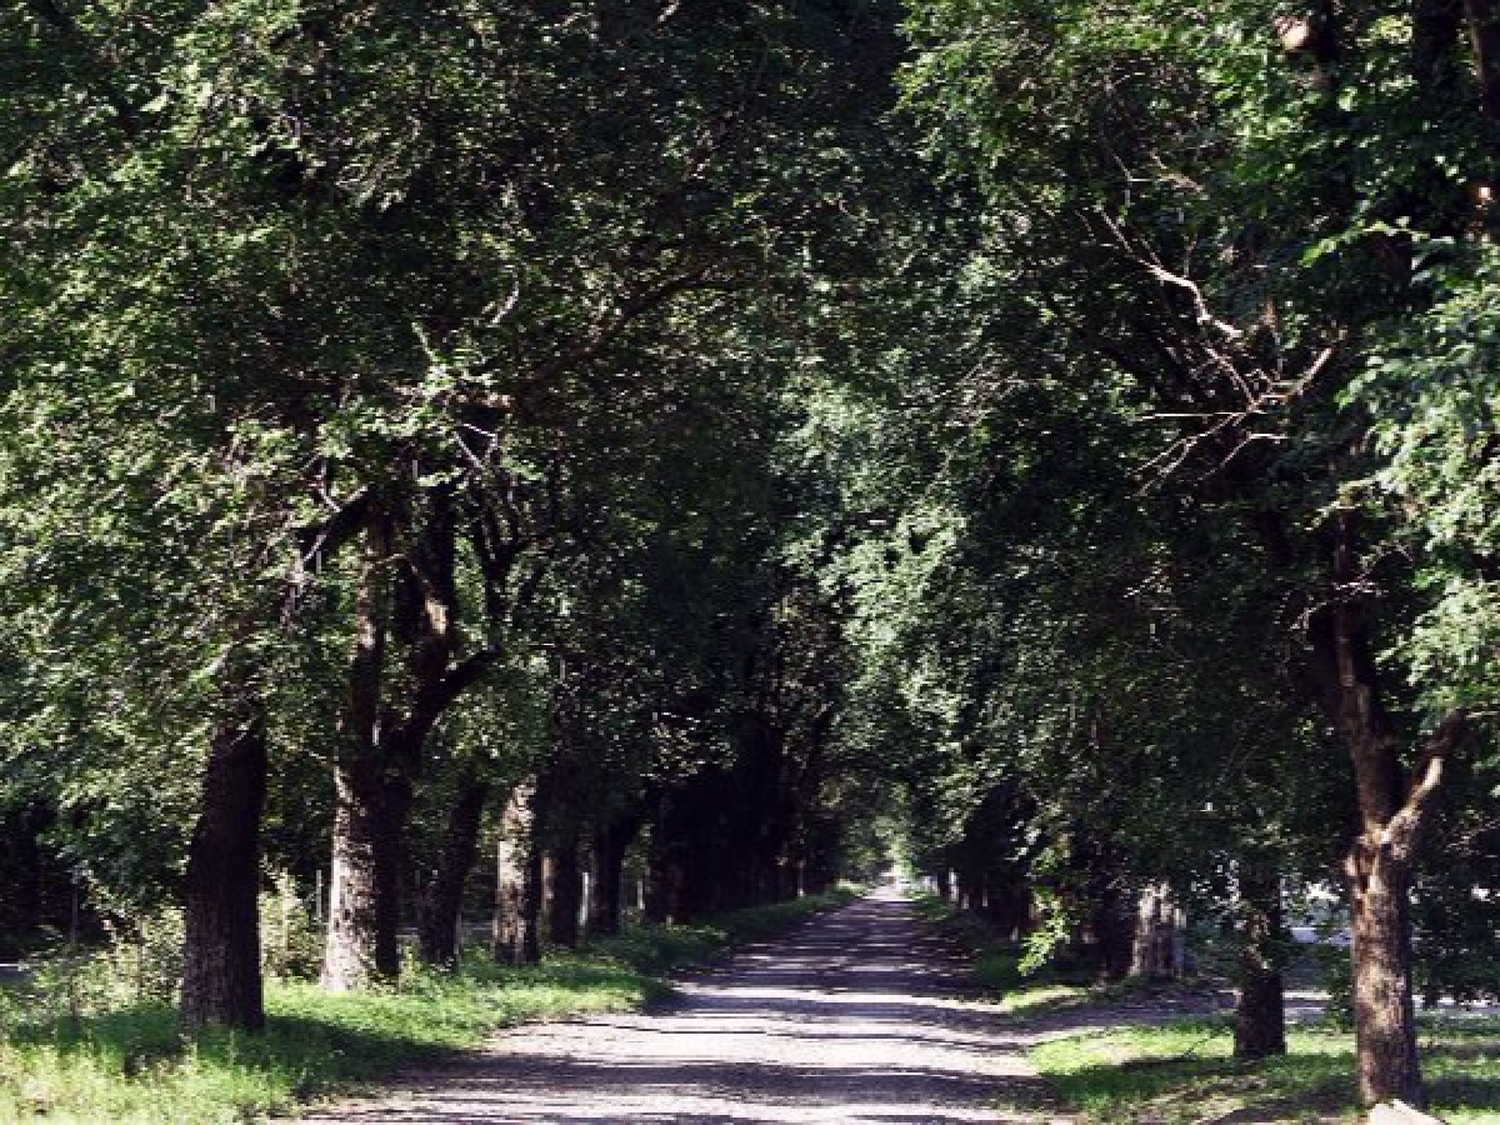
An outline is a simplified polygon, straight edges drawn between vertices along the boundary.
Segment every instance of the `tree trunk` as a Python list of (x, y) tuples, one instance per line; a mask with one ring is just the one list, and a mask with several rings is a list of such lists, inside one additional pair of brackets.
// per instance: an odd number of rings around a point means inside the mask
[(637, 828), (637, 821), (628, 820), (614, 822), (594, 835), (591, 852), (592, 888), (588, 925), (590, 936), (605, 936), (619, 934), (621, 927), (624, 885), (624, 862)]
[(328, 923), (322, 979), (323, 986), (334, 991), (361, 990), (383, 976), (393, 977), (400, 966), (397, 951), (382, 943), (382, 916), (389, 911), (379, 905), (380, 891), (388, 884), (389, 874), (380, 870), (386, 851), (381, 838), (388, 829), (380, 767), (381, 696), (389, 612), (387, 570), (391, 548), (391, 520), (381, 505), (372, 502), (367, 511), (362, 559), (354, 597), (355, 642), (350, 667), (349, 696), (342, 722), (339, 757), (335, 770), (336, 797)]
[(1134, 918), (1120, 889), (1110, 880), (1096, 887), (1091, 920), (1095, 949), (1098, 958), (1100, 978), (1107, 983), (1124, 979), (1130, 972), (1134, 947)]
[(1238, 873), (1241, 950), (1239, 958), (1239, 983), (1234, 1026), (1234, 1058), (1250, 1061), (1287, 1053), (1282, 965), (1283, 921), (1279, 879), (1274, 866), (1257, 857), (1243, 859)]
[(337, 788), (327, 938), (322, 978), (323, 987), (336, 992), (354, 991), (395, 980), (399, 973), (400, 842), (410, 790), (399, 780), (381, 778), (366, 762), (352, 761), (339, 765), (336, 780)]
[(1500, 223), (1500, 200), (1496, 199), (1497, 179), (1500, 175), (1500, 8), (1494, 0), (1464, 0), (1464, 8), (1479, 84), (1479, 110), (1486, 132), (1487, 156), (1472, 184), (1473, 200), (1478, 219), (1491, 234)]
[(1157, 884), (1146, 889), (1139, 897), (1132, 948), (1130, 974), (1156, 980), (1180, 979), (1185, 970), (1184, 919), (1166, 884)]
[[(1411, 69), (1417, 105), (1450, 108), (1474, 102), (1460, 50), (1465, 18), (1464, 0), (1413, 0), (1411, 7)], [(1470, 184), (1458, 183), (1438, 150), (1416, 152), (1416, 161), (1408, 180), (1390, 201), (1397, 214), (1411, 216), (1413, 228), (1443, 238), (1460, 238), (1476, 216), (1484, 219), (1487, 206), (1484, 189), (1493, 173), (1491, 159), (1465, 177)], [(1416, 272), (1415, 245), (1404, 239), (1405, 276), (1399, 280), (1409, 284)]]
[(645, 889), (644, 919), (649, 925), (667, 925), (681, 920), (682, 879), (679, 865), (672, 856), (655, 849), (650, 856)]
[(534, 840), (525, 857), (524, 874), (521, 891), (520, 929), (516, 961), (523, 963), (538, 964), (542, 960), (541, 929), (545, 887), (544, 874), (544, 857), (541, 849)]
[(1030, 890), (1024, 879), (1018, 872), (1006, 871), (992, 874), (987, 895), (988, 912), (1004, 940), (1011, 942), (1019, 942), (1030, 927), (1032, 904)]
[(982, 882), (970, 868), (959, 868), (956, 879), (958, 904), (962, 910), (979, 913), (983, 908)]
[(664, 925), (683, 921), (686, 878), (681, 858), (685, 847), (674, 835), (678, 820), (671, 805), (663, 801), (655, 816), (650, 835), (644, 893), (644, 920), (651, 925)]
[[(1338, 513), (1331, 526), (1331, 603), (1312, 620), (1310, 670), (1317, 683), (1324, 710), (1338, 732), (1353, 764), (1360, 828), (1345, 859), (1354, 935), (1351, 947), (1359, 1095), (1367, 1106), (1395, 1099), (1419, 1106), (1425, 1102), (1416, 1050), (1416, 1028), (1411, 983), (1410, 887), (1416, 846), (1433, 796), (1439, 790), (1447, 757), (1468, 728), (1466, 713), (1455, 709), (1426, 738), (1419, 764), (1410, 780), (1404, 780), (1398, 741), (1379, 694), (1378, 668), (1374, 659), (1365, 578), (1358, 563), (1358, 513), (1348, 508)], [(1283, 519), (1273, 512), (1263, 512), (1254, 523), (1273, 562), (1280, 567), (1296, 563)]]
[[(1409, 863), (1382, 843), (1396, 808), (1400, 764), (1372, 691), (1364, 654), (1344, 619), (1335, 624), (1341, 686), (1341, 727), (1354, 764), (1363, 831), (1352, 845), (1344, 863), (1350, 890), (1353, 938), (1351, 947), (1357, 1063), (1360, 1097), (1367, 1106), (1397, 1098), (1418, 1107), (1426, 1104), (1417, 1055), (1417, 1038), (1410, 976)], [(1341, 620), (1349, 615), (1336, 609)]]
[(580, 862), (578, 836), (570, 832), (549, 851), (551, 892), (548, 915), (550, 941), (565, 948), (576, 948), (580, 939), (580, 918), (583, 890), (583, 874)]
[(230, 717), (215, 728), (203, 779), (201, 810), (191, 838), (186, 878), (184, 970), (181, 1005), (182, 1021), (189, 1027), (218, 1025), (251, 1031), (263, 1029), (264, 1017), (258, 902), (260, 875), (260, 825), (266, 794), (268, 761), (262, 715), (255, 713)]
[[(235, 663), (226, 675), (224, 700), (229, 710), (214, 727), (203, 779), (200, 811), (189, 846), (185, 893), (185, 934), (181, 1016), (188, 1028), (213, 1024), (258, 1031), (264, 1024), (263, 987), (259, 918), (261, 824), (266, 796), (269, 763), (263, 706), (246, 680), (243, 668)], [(296, 622), (305, 566), (322, 564), (341, 544), (367, 524), (367, 502), (356, 499), (316, 529), (309, 529), (289, 578), (288, 594), (279, 611), (280, 626), (286, 630)], [(72, 928), (76, 939), (78, 908), (75, 885)], [(241, 655), (232, 651), (227, 659), (238, 661)]]
[(517, 963), (522, 962), (525, 943), (524, 893), (527, 857), (531, 838), (531, 818), (530, 803), (532, 783), (528, 781), (517, 786), (506, 803), (500, 822), (497, 845), (495, 899), (492, 952), (495, 960), (501, 963)]
[[(456, 543), (452, 497), (441, 487), (427, 494), (424, 524), (413, 540), (397, 536), (397, 526), (409, 528), (415, 509), (409, 502), (391, 510), (372, 499), (366, 515), (364, 555), (354, 597), (355, 642), (337, 778), (334, 858), (323, 983), (337, 992), (356, 989), (399, 974), (399, 932), (406, 819), (427, 739), (448, 708), (491, 667), (498, 652), (485, 649), (454, 665), (458, 602), (455, 583)], [(404, 648), (409, 674), (403, 708), (387, 699), (386, 654), (389, 634)], [(398, 537), (409, 547), (403, 555), (395, 550)]]
[(8, 822), (0, 828), (0, 885), (7, 886), (7, 894), (0, 901), (0, 933), (33, 934), (42, 926), (44, 872), (46, 865), (37, 840), (45, 820), (39, 805), (27, 805), (18, 813), (7, 818)]
[(464, 889), (477, 854), (479, 833), (490, 791), (489, 781), (478, 777), (469, 769), (460, 781), (448, 821), (437, 867), (426, 889), (418, 938), (419, 959), (425, 964), (451, 968), (459, 964), (462, 943), (461, 932)]
[(1335, 526), (1333, 573), (1339, 599), (1320, 619), (1314, 641), (1328, 709), (1348, 749), (1354, 769), (1361, 829), (1346, 857), (1345, 868), (1350, 890), (1355, 1031), (1360, 1097), (1368, 1106), (1395, 1099), (1420, 1107), (1426, 1103), (1417, 1056), (1417, 1033), (1411, 981), (1410, 889), (1416, 846), (1431, 800), (1440, 787), (1447, 758), (1468, 726), (1466, 713), (1452, 711), (1426, 739), (1420, 763), (1410, 783), (1404, 783), (1398, 744), (1378, 691), (1378, 675), (1365, 608), (1355, 592), (1362, 588), (1357, 556), (1357, 516), (1352, 510), (1340, 513)]
[(1418, 1108), (1426, 1104), (1418, 1059), (1411, 974), (1410, 867), (1387, 848), (1361, 837), (1345, 859), (1350, 888), (1353, 972), (1353, 999), (1356, 1034), (1358, 1079), (1361, 1098), (1368, 1106), (1398, 1098)]
[(1411, 35), (1412, 75), (1421, 96), (1454, 97), (1458, 91), (1460, 76), (1458, 50), (1466, 7), (1473, 4), (1475, 0), (1413, 0), (1411, 7), (1412, 30)]

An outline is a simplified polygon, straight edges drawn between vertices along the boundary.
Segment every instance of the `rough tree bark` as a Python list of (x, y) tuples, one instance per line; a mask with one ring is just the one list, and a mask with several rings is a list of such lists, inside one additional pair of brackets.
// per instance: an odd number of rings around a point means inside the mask
[(1282, 960), (1283, 924), (1280, 882), (1275, 865), (1258, 855), (1243, 858), (1238, 872), (1240, 951), (1238, 969), (1238, 989), (1234, 1027), (1234, 1058), (1250, 1061), (1287, 1053)]
[(495, 960), (501, 963), (518, 963), (524, 960), (526, 944), (524, 903), (527, 856), (531, 845), (531, 812), (530, 805), (533, 783), (527, 780), (515, 788), (507, 802), (502, 814), (497, 844), (495, 900), (492, 949)]
[(460, 961), (462, 949), (461, 927), (464, 890), (477, 856), (480, 828), (491, 791), (490, 782), (471, 768), (461, 776), (449, 815), (437, 864), (425, 890), (418, 932), (418, 956), (424, 964), (454, 968)]
[[(1405, 776), (1397, 734), (1380, 695), (1379, 669), (1374, 657), (1368, 586), (1358, 564), (1359, 528), (1357, 511), (1347, 509), (1337, 514), (1330, 527), (1328, 572), (1333, 588), (1330, 603), (1310, 621), (1311, 671), (1323, 708), (1353, 763), (1359, 824), (1344, 861), (1351, 915), (1353, 995), (1359, 1096), (1367, 1106), (1397, 1099), (1417, 1107), (1426, 1104), (1419, 1063), (1411, 973), (1410, 892), (1417, 845), (1433, 797), (1440, 788), (1445, 763), (1469, 725), (1461, 709), (1446, 715), (1425, 739), (1420, 760), (1410, 779)], [(1266, 511), (1254, 522), (1273, 565), (1290, 568), (1297, 562), (1283, 517)]]
[[(350, 671), (350, 692), (336, 777), (337, 798), (329, 928), (323, 978), (325, 986), (338, 992), (361, 988), (399, 973), (400, 887), (405, 858), (405, 829), (416, 775), (429, 736), (448, 708), (494, 664), (499, 651), (486, 647), (456, 662), (456, 529), (451, 496), (441, 488), (427, 495), (421, 530), (398, 553), (395, 532), (398, 520), (391, 510), (372, 502), (366, 525), (365, 554), (355, 592), (356, 643)], [(399, 707), (386, 682), (387, 637), (395, 637), (405, 654), (408, 673)], [(400, 511), (400, 522), (410, 525), (416, 518), (409, 504)]]
[(336, 800), (328, 931), (322, 978), (324, 987), (337, 992), (358, 990), (397, 978), (400, 967), (399, 953), (401, 838), (410, 801), (410, 787), (401, 779), (384, 776), (375, 764), (355, 759), (340, 764), (336, 771)]
[(1360, 828), (1345, 858), (1351, 912), (1353, 996), (1359, 1093), (1366, 1105), (1397, 1099), (1419, 1107), (1426, 1103), (1419, 1065), (1411, 968), (1410, 890), (1417, 844), (1431, 801), (1441, 784), (1445, 762), (1467, 727), (1466, 715), (1457, 711), (1446, 716), (1425, 742), (1421, 761), (1411, 781), (1405, 782), (1396, 734), (1382, 702), (1366, 610), (1359, 595), (1357, 518), (1351, 510), (1341, 513), (1334, 530), (1333, 569), (1338, 601), (1320, 617), (1314, 639), (1323, 672), (1327, 705), (1351, 757), (1356, 781)]
[(381, 699), (389, 614), (389, 578), (387, 572), (391, 550), (391, 518), (382, 505), (371, 503), (366, 521), (363, 552), (354, 598), (355, 641), (350, 670), (350, 694), (342, 725), (340, 753), (335, 772), (336, 797), (328, 923), (322, 978), (323, 987), (333, 991), (359, 990), (400, 971), (395, 931), (384, 932), (390, 906), (378, 902), (383, 889), (388, 889), (392, 875), (380, 870), (390, 851), (380, 843), (391, 828), (391, 818), (384, 806), (387, 781), (381, 768)]
[(1367, 1106), (1397, 1098), (1418, 1107), (1426, 1104), (1418, 1057), (1411, 975), (1411, 941), (1409, 907), (1410, 869), (1390, 850), (1363, 834), (1346, 857), (1346, 874), (1350, 884), (1353, 962), (1353, 998), (1357, 1048), (1357, 1068), (1360, 1097)]
[[(262, 815), (266, 796), (268, 753), (263, 706), (250, 682), (239, 651), (226, 654), (223, 695), (225, 711), (214, 728), (204, 775), (199, 816), (190, 842), (185, 903), (184, 979), (180, 1015), (187, 1026), (216, 1024), (256, 1031), (263, 1025), (263, 991), (258, 910)], [(322, 523), (304, 530), (285, 589), (280, 594), (280, 628), (289, 630), (298, 619), (308, 566), (320, 563), (361, 530), (369, 500), (361, 493)], [(257, 619), (248, 625), (252, 631), (267, 624)]]
[(264, 1027), (264, 1016), (258, 910), (261, 817), (266, 795), (268, 763), (263, 717), (257, 702), (238, 693), (231, 710), (215, 727), (203, 779), (200, 812), (191, 838), (186, 879), (185, 918), (186, 932), (181, 1017), (188, 1027), (215, 1025), (258, 1032)]

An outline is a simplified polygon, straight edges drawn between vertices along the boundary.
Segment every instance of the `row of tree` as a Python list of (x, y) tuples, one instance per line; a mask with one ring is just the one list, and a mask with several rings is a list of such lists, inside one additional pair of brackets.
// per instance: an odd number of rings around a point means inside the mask
[[(255, 1028), (263, 1019), (256, 900), (270, 869), (327, 892), (324, 985), (360, 989), (397, 974), (406, 926), (427, 962), (455, 962), (467, 903), (495, 909), (498, 956), (537, 957), (544, 911), (554, 942), (618, 927), (631, 870), (647, 917), (673, 920), (800, 893), (877, 864), (881, 827), (898, 822), (911, 859), (1043, 956), (1086, 936), (1107, 975), (1127, 971), (1140, 892), (1160, 917), (1183, 903), (1238, 934), (1242, 1055), (1281, 1051), (1285, 905), (1300, 888), (1341, 885), (1350, 919), (1361, 1094), (1421, 1101), (1413, 992), (1495, 993), (1495, 865), (1496, 542), (1494, 156), (1500, 137), (1500, 41), (1487, 0), (1320, 0), (1297, 12), (1260, 0), (855, 2), (249, 0), (203, 5), (10, 0), (0, 21), (0, 233), (0, 798), (12, 885), (5, 930), (186, 909), (185, 1019)], [(473, 878), (487, 842), (498, 842), (496, 879)]]
[(938, 156), (973, 185), (985, 218), (979, 257), (992, 361), (950, 384), (896, 457), (925, 457), (931, 427), (959, 418), (930, 520), (947, 528), (941, 552), (913, 555), (900, 582), (917, 590), (906, 631), (889, 635), (908, 671), (897, 721), (939, 731), (917, 771), (931, 865), (956, 870), (970, 898), (1020, 882), (1042, 896), (1056, 936), (1085, 925), (1112, 969), (1126, 965), (1136, 891), (1167, 879), (1184, 899), (1237, 919), (1242, 938), (1239, 1049), (1248, 1057), (1281, 1049), (1282, 901), (1296, 886), (1341, 886), (1352, 938), (1352, 1000), (1362, 1097), (1422, 1102), (1413, 994), (1413, 909), (1422, 931), (1421, 986), (1429, 993), (1493, 994), (1496, 937), (1493, 706), (1496, 696), (1494, 268), (1491, 199), (1500, 121), (1500, 25), (1491, 4), (1422, 0), (1394, 3), (1032, 4), (918, 4), (906, 93)]
[(871, 236), (859, 184), (880, 146), (874, 98), (889, 104), (893, 24), (835, 4), (806, 10), (578, 3), (99, 5), (12, 4), (0, 29), (7, 174), (0, 195), (4, 234), (3, 619), (5, 797), (18, 843), (78, 872), (94, 912), (127, 915), (177, 900), (185, 909), (184, 1019), (257, 1028), (263, 1019), (257, 901), (267, 860), (310, 887), (327, 868), (325, 986), (358, 990), (399, 973), (401, 928), (419, 918), (423, 958), (450, 963), (487, 810), (522, 804), (527, 842), (510, 890), (520, 928), (496, 942), (533, 958), (545, 855), (556, 941), (576, 940), (581, 844), (592, 854), (596, 925), (617, 927), (624, 857), (639, 836), (651, 855), (650, 914), (671, 919), (785, 896), (830, 881), (841, 828), (830, 778), (830, 724), (841, 694), (835, 612), (789, 549), (808, 483), (779, 465), (796, 406), (784, 401), (787, 372), (826, 346), (802, 311), (825, 274), (855, 271)]

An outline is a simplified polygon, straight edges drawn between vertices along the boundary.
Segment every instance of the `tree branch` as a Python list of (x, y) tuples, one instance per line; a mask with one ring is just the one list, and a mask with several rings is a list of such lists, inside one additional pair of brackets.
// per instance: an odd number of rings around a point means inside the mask
[(1379, 842), (1400, 856), (1409, 856), (1415, 846), (1426, 810), (1441, 786), (1447, 760), (1469, 729), (1472, 717), (1465, 709), (1455, 709), (1447, 714), (1427, 737), (1424, 744), (1421, 762), (1416, 770), (1403, 805), (1386, 825)]

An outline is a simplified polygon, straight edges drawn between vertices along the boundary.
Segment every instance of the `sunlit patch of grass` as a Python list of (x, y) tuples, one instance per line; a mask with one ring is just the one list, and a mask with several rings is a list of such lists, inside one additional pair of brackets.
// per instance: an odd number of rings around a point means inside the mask
[(850, 900), (848, 891), (726, 915), (702, 926), (634, 929), (575, 953), (551, 955), (539, 966), (498, 965), (480, 958), (456, 974), (408, 973), (398, 989), (334, 996), (309, 983), (276, 983), (267, 988), (267, 1031), (259, 1037), (212, 1031), (185, 1038), (169, 1005), (144, 1004), (81, 1019), (40, 1018), (9, 1009), (0, 1025), (0, 1121), (64, 1123), (178, 1123), (241, 1122), (290, 1111), (311, 1098), (344, 1091), (406, 1066), (479, 1044), (490, 1032), (523, 1022), (635, 1008), (669, 990), (661, 975), (718, 957), (736, 944), (772, 936), (812, 913)]
[(1080, 1005), (1105, 994), (1087, 983), (1078, 972), (1049, 966), (1028, 974), (1021, 968), (1025, 950), (1016, 943), (998, 940), (993, 927), (977, 916), (963, 911), (937, 895), (924, 894), (915, 897), (914, 906), (917, 916), (940, 927), (954, 942), (968, 951), (973, 958), (973, 978), (980, 988), (997, 1002), (1002, 1011), (1012, 1014), (1033, 1015)]
[[(1352, 1035), (1313, 1027), (1292, 1030), (1287, 1056), (1255, 1064), (1241, 1064), (1232, 1059), (1232, 1031), (1227, 1018), (1178, 1020), (1168, 1025), (1085, 1033), (1045, 1043), (1034, 1049), (1032, 1058), (1065, 1099), (1090, 1121), (1183, 1122), (1228, 1119), (1247, 1121), (1300, 1121), (1357, 1118)], [(1500, 1019), (1473, 1020), (1424, 1021), (1424, 1068), (1428, 1077), (1434, 1114), (1454, 1123), (1500, 1122)]]
[(1016, 989), (1005, 993), (1000, 1000), (1001, 1010), (1008, 1014), (1023, 1015), (1036, 1015), (1076, 1007), (1088, 1002), (1094, 997), (1094, 991), (1086, 986), (1055, 983), (1042, 983)]
[(716, 915), (712, 921), (698, 924), (663, 926), (629, 926), (619, 935), (590, 942), (584, 951), (623, 963), (640, 972), (660, 976), (714, 960), (738, 946), (776, 936), (811, 915), (852, 901), (859, 896), (855, 890), (842, 888), (823, 894)]
[(90, 1018), (9, 1027), (0, 1048), (0, 1120), (187, 1122), (241, 1121), (293, 1108), (298, 1102), (476, 1042), (493, 1030), (524, 1021), (637, 1007), (659, 986), (643, 974), (617, 963), (558, 957), (536, 967), (506, 968), (481, 965), (458, 976), (412, 975), (397, 989), (354, 995), (330, 995), (307, 983), (274, 984), (267, 990), (268, 1024), (263, 1037), (210, 1032), (187, 1038), (179, 1031), (175, 1011), (167, 1005), (146, 1004)]

